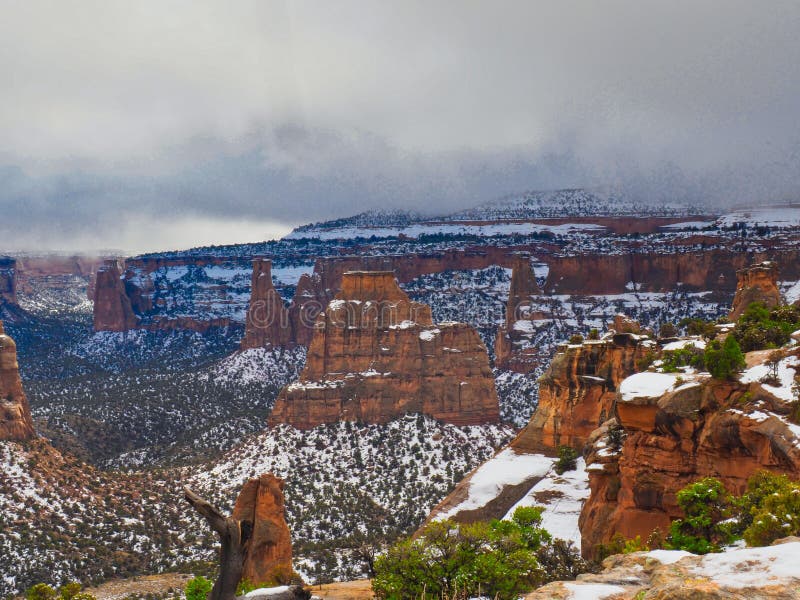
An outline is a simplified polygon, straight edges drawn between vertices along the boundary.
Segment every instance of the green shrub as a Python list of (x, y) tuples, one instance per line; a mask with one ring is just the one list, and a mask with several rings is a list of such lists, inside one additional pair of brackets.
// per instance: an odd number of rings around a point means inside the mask
[(678, 336), (678, 329), (674, 324), (669, 322), (665, 322), (660, 325), (659, 330), (659, 337), (664, 338), (670, 338)]
[(59, 588), (58, 592), (62, 600), (73, 600), (80, 592), (82, 587), (80, 583), (76, 582), (68, 582)]
[(212, 582), (203, 576), (196, 576), (187, 583), (185, 590), (186, 600), (206, 600), (207, 597), (213, 586)]
[(760, 303), (751, 303), (739, 319), (732, 333), (744, 351), (758, 350), (781, 347), (790, 340), (790, 334), (800, 328), (800, 307), (785, 305), (776, 307), (770, 310)]
[(751, 546), (765, 546), (780, 538), (800, 534), (800, 483), (791, 480), (785, 475), (777, 475), (763, 470), (749, 479), (747, 492), (740, 498), (741, 521), (746, 527), (743, 533), (744, 540)]
[(722, 345), (716, 340), (709, 343), (704, 354), (704, 361), (706, 367), (713, 377), (720, 379), (731, 379), (735, 374), (743, 369), (745, 365), (745, 361), (744, 356), (735, 338), (730, 334)]
[(572, 335), (569, 339), (569, 344), (574, 345), (583, 344), (584, 340), (583, 336), (579, 334), (574, 334), (576, 335)]
[(588, 339), (591, 340), (597, 340), (600, 338), (600, 334), (598, 329), (596, 328), (592, 328), (589, 332)]
[(514, 599), (545, 581), (546, 574), (537, 558), (537, 551), (551, 541), (550, 535), (541, 528), (542, 507), (525, 507), (516, 509), (511, 521), (494, 521), (460, 525), (448, 520), (431, 523), (424, 528), (418, 538), (404, 540), (396, 544), (376, 560), (373, 590), (378, 598), (396, 600), (427, 598), (456, 597), (481, 594), (500, 599)]
[(55, 600), (57, 593), (53, 587), (44, 583), (39, 583), (28, 589), (25, 593), (26, 600)]
[(715, 323), (696, 318), (688, 318), (681, 320), (680, 325), (686, 327), (687, 334), (701, 336), (707, 339), (711, 339), (716, 336), (716, 328)]
[(680, 367), (690, 366), (699, 370), (703, 370), (705, 366), (704, 352), (698, 348), (691, 346), (672, 351), (665, 351), (662, 356), (662, 367), (664, 372), (677, 372)]
[(560, 475), (568, 471), (575, 470), (577, 467), (577, 462), (578, 454), (572, 447), (566, 446), (560, 446), (558, 451), (559, 457), (555, 464), (554, 469), (556, 473)]
[(735, 538), (735, 524), (728, 520), (734, 512), (733, 499), (717, 478), (704, 478), (681, 489), (677, 495), (677, 501), (685, 516), (672, 522), (668, 541), (671, 548), (683, 550), (698, 554), (720, 551), (723, 545), (731, 543)]

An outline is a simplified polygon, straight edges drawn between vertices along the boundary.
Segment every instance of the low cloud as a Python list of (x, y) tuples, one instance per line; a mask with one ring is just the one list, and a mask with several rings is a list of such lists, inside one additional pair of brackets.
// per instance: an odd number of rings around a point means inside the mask
[[(603, 185), (648, 201), (682, 200), (721, 205), (796, 200), (800, 189), (800, 38), (800, 5), (794, 2), (677, 2), (661, 5), (631, 1), (590, 2), (406, 3), (207, 2), (2, 2), (0, 73), (5, 88), (0, 100), (0, 248), (124, 247), (134, 250), (200, 244), (255, 235), (276, 235), (295, 224), (382, 207), (445, 212), (521, 190)], [(198, 224), (216, 221), (227, 223), (225, 236)], [(181, 238), (158, 224), (183, 222)]]

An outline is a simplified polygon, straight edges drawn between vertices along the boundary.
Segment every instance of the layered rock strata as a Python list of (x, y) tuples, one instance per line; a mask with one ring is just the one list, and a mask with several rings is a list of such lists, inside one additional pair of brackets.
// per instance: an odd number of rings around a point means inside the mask
[(342, 420), (382, 423), (407, 413), (422, 413), (452, 424), (469, 425), (498, 421), (499, 416), (498, 401), (486, 350), (475, 330), (463, 323), (433, 324), (430, 309), (427, 305), (411, 301), (399, 287), (392, 272), (359, 272), (347, 272), (342, 276), (341, 290), (317, 319), (305, 367), (298, 381), (284, 388), (277, 400), (269, 424), (287, 423), (302, 430)]
[(733, 321), (738, 319), (751, 303), (758, 302), (763, 304), (771, 309), (781, 303), (781, 295), (778, 285), (778, 267), (776, 262), (766, 261), (737, 271), (737, 286), (729, 318)]
[(773, 389), (757, 382), (720, 381), (704, 376), (640, 373), (623, 382), (612, 419), (592, 434), (587, 461), (592, 494), (581, 512), (582, 551), (585, 556), (595, 556), (599, 544), (606, 542), (618, 533), (627, 538), (639, 536), (645, 539), (657, 528), (666, 533), (672, 520), (682, 516), (676, 500), (677, 491), (702, 477), (718, 477), (731, 493), (743, 493), (748, 478), (760, 469), (767, 469), (789, 474), (793, 478), (800, 476), (800, 429), (786, 420), (791, 404)]
[[(570, 446), (580, 451), (589, 439), (593, 431), (612, 416), (618, 388), (622, 381), (637, 370), (637, 363), (655, 346), (654, 342), (641, 335), (629, 331), (621, 333), (612, 330), (601, 339), (585, 341), (579, 344), (560, 344), (547, 371), (540, 379), (538, 406), (531, 420), (511, 445), (519, 451), (552, 453), (563, 445)], [(628, 329), (634, 329), (629, 322)]]
[(237, 499), (231, 517), (236, 520), (251, 523), (253, 528), (249, 542), (242, 578), (255, 585), (287, 583), (292, 573), (292, 555), (291, 534), (285, 519), (284, 494), (284, 481), (271, 474), (264, 474), (245, 483)]
[(26, 441), (35, 437), (34, 429), (29, 406), (20, 378), (17, 358), (16, 345), (12, 338), (6, 335), (2, 322), (0, 322), (0, 440)]
[(253, 270), (251, 282), (251, 294), (245, 326), (245, 333), (240, 346), (243, 350), (252, 348), (291, 345), (294, 341), (294, 325), (289, 318), (289, 312), (273, 284), (271, 273), (272, 261), (267, 259), (255, 259), (253, 263)]
[(105, 261), (102, 267), (97, 271), (94, 288), (94, 309), (93, 313), (95, 330), (123, 332), (137, 327), (139, 320), (133, 310), (130, 298), (122, 278), (122, 264), (113, 258)]
[(6, 304), (17, 305), (17, 299), (16, 292), (17, 286), (17, 277), (16, 260), (9, 257), (0, 257), (0, 304)]

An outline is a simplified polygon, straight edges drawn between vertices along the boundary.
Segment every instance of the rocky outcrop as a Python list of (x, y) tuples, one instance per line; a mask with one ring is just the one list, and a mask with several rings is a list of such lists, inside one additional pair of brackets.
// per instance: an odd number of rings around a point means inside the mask
[(0, 440), (7, 440), (22, 441), (34, 438), (35, 434), (29, 406), (20, 378), (17, 358), (16, 345), (12, 338), (5, 334), (2, 322), (0, 322)]
[(536, 279), (531, 263), (531, 259), (529, 253), (521, 253), (514, 256), (509, 294), (505, 314), (505, 321), (498, 328), (495, 344), (495, 365), (499, 368), (524, 373), (532, 372), (540, 362), (541, 358), (537, 348), (527, 346), (524, 342), (531, 328), (524, 326), (527, 322), (546, 318), (550, 316), (532, 308), (532, 297), (541, 294), (541, 290)]
[(737, 271), (737, 286), (729, 318), (733, 321), (737, 320), (751, 303), (758, 302), (770, 308), (779, 305), (781, 301), (781, 295), (778, 285), (778, 267), (776, 262), (766, 261)]
[(264, 474), (245, 483), (237, 499), (231, 516), (235, 520), (252, 523), (252, 531), (247, 550), (242, 578), (255, 585), (287, 583), (292, 575), (292, 554), (291, 535), (285, 519), (284, 496), (284, 481), (271, 474)]
[(0, 257), (0, 304), (17, 305), (17, 299), (16, 292), (17, 288), (17, 277), (16, 260), (9, 257)]
[(281, 346), (288, 346), (294, 342), (293, 327), (289, 317), (289, 312), (285, 306), (283, 300), (275, 289), (272, 281), (271, 270), (272, 260), (264, 259), (254, 259), (253, 264), (253, 270), (251, 282), (251, 294), (245, 326), (245, 333), (241, 343), (241, 350), (260, 347)]
[(728, 600), (788, 600), (800, 598), (800, 577), (795, 568), (796, 555), (800, 550), (800, 538), (792, 537), (776, 541), (771, 547), (738, 549), (719, 554), (695, 555), (681, 551), (656, 551), (614, 555), (603, 560), (601, 572), (579, 575), (575, 582), (552, 582), (526, 596), (525, 600), (573, 600), (577, 598), (615, 600), (641, 599), (664, 600), (697, 600), (701, 599)]
[(615, 405), (614, 418), (592, 434), (587, 462), (590, 479), (591, 495), (581, 513), (582, 550), (585, 556), (594, 556), (600, 543), (608, 542), (617, 532), (629, 539), (640, 535), (645, 540), (656, 527), (667, 532), (671, 520), (681, 516), (675, 494), (688, 484), (704, 477), (718, 477), (730, 492), (739, 494), (745, 489), (748, 478), (758, 470), (768, 469), (789, 474), (793, 478), (800, 476), (800, 443), (796, 427), (787, 422), (785, 416), (790, 410), (788, 401), (781, 399), (759, 382), (745, 383), (715, 380), (710, 377), (652, 373), (640, 373), (623, 382)]
[(303, 430), (320, 424), (346, 420), (382, 423), (407, 413), (422, 413), (450, 423), (465, 425), (495, 422), (499, 417), (497, 396), (486, 350), (474, 329), (463, 323), (432, 324), (430, 308), (426, 305), (411, 301), (399, 287), (392, 272), (347, 272), (342, 276), (341, 290), (317, 319), (305, 367), (298, 381), (284, 388), (277, 400), (269, 424), (286, 423)]
[[(625, 378), (636, 372), (638, 362), (656, 344), (644, 336), (629, 332), (619, 333), (612, 330), (601, 339), (585, 341), (579, 344), (561, 344), (548, 369), (540, 379), (538, 406), (531, 420), (511, 445), (521, 451), (551, 453), (563, 445), (571, 446), (580, 451), (586, 443), (594, 430), (612, 416), (619, 385)], [(627, 323), (627, 329), (633, 329), (632, 323)]]
[(137, 327), (139, 320), (133, 311), (131, 301), (122, 278), (122, 264), (114, 258), (105, 261), (102, 267), (98, 270), (95, 281), (94, 296), (94, 330), (99, 331), (110, 331), (123, 332)]

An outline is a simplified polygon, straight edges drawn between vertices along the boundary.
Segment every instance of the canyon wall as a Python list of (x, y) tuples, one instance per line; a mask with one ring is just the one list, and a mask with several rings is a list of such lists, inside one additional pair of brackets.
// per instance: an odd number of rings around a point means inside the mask
[(452, 424), (469, 425), (498, 421), (499, 415), (498, 401), (486, 350), (474, 329), (464, 323), (445, 323), (434, 325), (428, 305), (411, 301), (399, 287), (392, 272), (369, 272), (359, 271), (342, 274), (341, 290), (317, 319), (305, 367), (298, 381), (284, 388), (278, 398), (270, 418), (270, 424), (286, 423), (300, 429), (309, 429), (320, 424), (348, 420), (381, 424), (406, 413), (422, 413)]
[[(629, 539), (640, 535), (645, 540), (656, 527), (666, 534), (672, 519), (682, 517), (675, 495), (681, 488), (704, 477), (718, 477), (730, 492), (740, 494), (745, 490), (747, 479), (762, 468), (788, 474), (792, 478), (800, 477), (800, 443), (796, 427), (787, 422), (788, 402), (777, 397), (760, 384), (713, 380), (707, 378), (679, 385), (652, 397), (618, 398), (614, 418), (592, 434), (587, 462), (590, 480), (591, 494), (580, 515), (583, 555), (592, 557), (597, 554), (599, 544), (607, 542), (618, 533)], [(616, 428), (616, 436), (608, 435)]]
[(0, 257), (0, 304), (4, 304), (17, 305), (17, 299), (16, 292), (17, 290), (17, 276), (16, 259), (8, 257)]
[(22, 386), (17, 359), (16, 344), (5, 332), (2, 322), (0, 322), (0, 441), (5, 440), (22, 441), (34, 438), (35, 434), (28, 402)]
[(729, 317), (733, 322), (738, 319), (751, 303), (759, 302), (771, 309), (781, 303), (781, 295), (778, 285), (778, 266), (776, 262), (765, 261), (737, 271), (737, 286)]
[(767, 250), (755, 253), (740, 252), (733, 249), (714, 249), (674, 253), (664, 253), (590, 254), (578, 256), (555, 256), (544, 258), (550, 268), (545, 285), (545, 293), (572, 294), (615, 294), (629, 292), (631, 282), (642, 292), (663, 292), (675, 289), (680, 282), (685, 289), (698, 291), (715, 290), (733, 291), (737, 284), (736, 272), (753, 263), (770, 259), (786, 266), (781, 273), (785, 280), (800, 279), (800, 253), (795, 250)]

